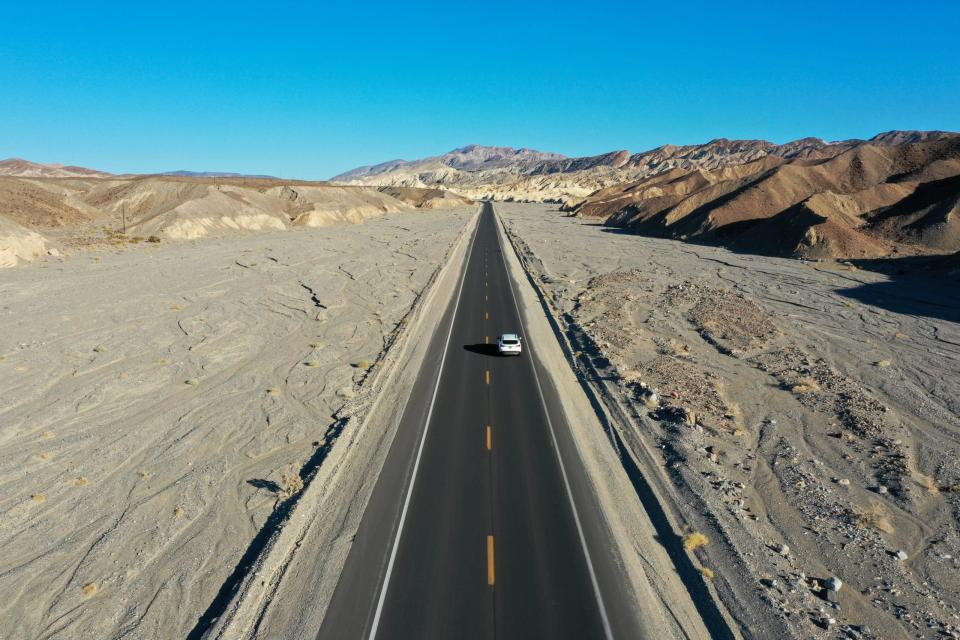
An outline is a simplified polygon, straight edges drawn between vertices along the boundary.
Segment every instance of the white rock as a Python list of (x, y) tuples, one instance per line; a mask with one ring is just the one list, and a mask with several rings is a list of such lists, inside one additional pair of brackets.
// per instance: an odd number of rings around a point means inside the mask
[(842, 586), (842, 582), (839, 578), (835, 577), (831, 577), (826, 583), (826, 587), (830, 590), (835, 592), (839, 591)]
[(901, 561), (906, 561), (908, 558), (908, 554), (903, 550), (901, 549), (896, 551), (894, 555), (897, 559)]

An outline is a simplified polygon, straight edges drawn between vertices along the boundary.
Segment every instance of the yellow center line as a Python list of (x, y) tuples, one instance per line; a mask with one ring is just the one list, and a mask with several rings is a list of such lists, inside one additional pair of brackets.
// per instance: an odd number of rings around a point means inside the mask
[(488, 558), (487, 569), (487, 582), (489, 586), (493, 586), (495, 583), (495, 570), (494, 547), (494, 537), (491, 535), (487, 535), (487, 554)]
[(488, 451), (492, 450), (492, 430), (490, 425), (486, 425), (486, 443)]
[(488, 320), (489, 320), (489, 313), (487, 312), (485, 312), (485, 319)]
[(488, 297), (489, 296), (485, 295), (485, 301), (488, 301)]
[(489, 344), (489, 336), (485, 336), (485, 344)]
[(490, 383), (490, 372), (488, 369), (486, 372), (486, 384), (489, 385)]

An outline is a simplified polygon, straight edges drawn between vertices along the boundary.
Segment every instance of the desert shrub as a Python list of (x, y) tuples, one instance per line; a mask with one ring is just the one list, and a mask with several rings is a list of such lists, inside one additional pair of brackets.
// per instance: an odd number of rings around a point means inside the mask
[(854, 521), (858, 526), (879, 531), (886, 533), (894, 533), (894, 528), (886, 509), (880, 502), (874, 501), (864, 508), (858, 509), (854, 512)]
[(701, 532), (693, 532), (683, 537), (682, 542), (684, 549), (688, 551), (693, 551), (709, 544), (709, 538)]
[(277, 495), (280, 500), (286, 500), (292, 497), (302, 490), (304, 486), (303, 480), (295, 466), (292, 463), (282, 472), (279, 484), (279, 488)]

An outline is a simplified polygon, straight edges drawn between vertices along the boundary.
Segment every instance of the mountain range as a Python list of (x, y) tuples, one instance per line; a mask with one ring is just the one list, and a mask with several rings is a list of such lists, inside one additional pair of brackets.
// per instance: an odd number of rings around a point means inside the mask
[[(46, 164), (34, 162), (18, 158), (11, 158), (0, 161), (0, 176), (28, 178), (109, 178), (117, 176), (108, 172), (77, 166), (70, 166), (59, 164)], [(227, 172), (221, 172), (176, 170), (151, 175), (182, 177), (211, 178), (242, 178), (279, 180), (279, 178), (267, 175), (256, 175)]]
[(355, 169), (333, 179), (347, 184), (448, 189), (468, 198), (559, 203), (566, 214), (596, 220), (631, 233), (726, 245), (750, 252), (818, 259), (843, 258), (873, 258), (920, 253), (948, 253), (960, 250), (960, 134), (941, 131), (890, 131), (870, 138), (828, 142), (811, 136), (780, 145), (762, 140), (715, 140), (699, 145), (667, 145), (636, 154), (623, 150), (593, 156), (573, 158), (527, 150), (473, 145), (419, 161), (396, 161)]
[[(423, 208), (454, 206), (478, 199), (555, 203), (567, 215), (589, 218), (631, 233), (721, 244), (752, 252), (809, 258), (875, 258), (918, 253), (947, 254), (960, 250), (960, 134), (941, 131), (889, 131), (865, 140), (855, 139), (831, 142), (810, 136), (780, 145), (764, 140), (716, 139), (700, 145), (666, 145), (636, 154), (622, 149), (592, 156), (574, 157), (522, 148), (469, 145), (441, 155), (413, 161), (396, 160), (358, 168), (335, 177), (334, 183), (294, 192), (309, 205), (271, 204), (265, 207), (284, 224), (319, 206), (310, 199), (339, 198), (343, 208), (372, 206), (377, 210), (408, 206)], [(16, 178), (0, 212), (29, 225), (66, 225), (99, 216), (105, 202), (120, 202), (121, 184), (145, 189), (144, 176), (118, 176), (82, 167), (38, 164), (17, 158), (0, 162), (0, 175)], [(151, 182), (143, 216), (153, 218), (162, 210), (172, 220), (188, 210), (204, 213), (217, 186), (215, 178), (239, 181), (232, 189), (255, 189), (235, 202), (267, 192), (286, 198), (296, 182), (224, 173), (177, 171), (150, 177), (180, 182)], [(83, 183), (42, 182), (34, 178), (83, 179)], [(337, 185), (365, 189), (360, 203), (361, 192), (330, 190)], [(222, 208), (227, 216), (234, 203), (224, 201)], [(189, 186), (192, 180), (212, 182)]]
[(526, 149), (470, 145), (441, 155), (413, 161), (397, 160), (358, 168), (336, 176), (332, 180), (336, 182), (367, 185), (445, 188), (471, 198), (513, 201), (542, 201), (568, 204), (603, 188), (640, 179), (675, 169), (712, 171), (725, 167), (749, 163), (770, 156), (790, 160), (824, 160), (861, 145), (889, 146), (927, 141), (953, 135), (943, 131), (890, 131), (866, 140), (854, 139), (835, 142), (809, 137), (782, 144), (761, 140), (730, 140), (721, 138), (702, 144), (678, 146), (669, 144), (638, 153), (620, 150), (592, 156), (572, 157)]

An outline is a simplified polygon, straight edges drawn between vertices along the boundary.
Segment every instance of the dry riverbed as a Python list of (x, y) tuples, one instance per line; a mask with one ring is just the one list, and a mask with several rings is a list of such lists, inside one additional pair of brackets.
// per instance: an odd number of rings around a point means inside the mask
[(300, 469), (329, 438), (339, 410), (351, 401), (476, 207), (439, 212), (392, 214), (356, 226), (247, 235), (189, 243), (132, 246), (121, 250), (86, 251), (0, 272), (0, 563), (0, 635), (7, 638), (183, 638), (190, 632), (277, 505), (300, 489)]
[(957, 282), (904, 275), (884, 276), (848, 264), (816, 263), (738, 254), (723, 249), (628, 235), (561, 214), (553, 206), (506, 204), (496, 206), (589, 376), (632, 416), (631, 424), (619, 424), (626, 443), (656, 451), (657, 465), (642, 471), (663, 477), (675, 493), (672, 508), (687, 529), (676, 534), (704, 533), (707, 539), (689, 537), (689, 548), (746, 637), (821, 637), (882, 638), (959, 637), (960, 611), (960, 287)]

